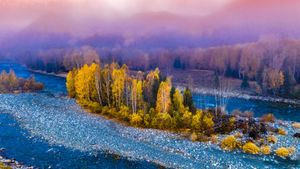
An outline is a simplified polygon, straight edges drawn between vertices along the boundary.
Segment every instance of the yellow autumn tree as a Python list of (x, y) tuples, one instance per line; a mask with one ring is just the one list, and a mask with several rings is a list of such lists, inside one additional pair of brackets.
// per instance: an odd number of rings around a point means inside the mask
[(79, 102), (81, 103), (85, 103), (93, 101), (97, 97), (97, 93), (95, 85), (95, 73), (97, 66), (97, 65), (93, 63), (91, 66), (86, 65), (86, 64), (80, 69), (79, 70), (75, 78), (75, 87), (76, 97), (77, 97)]
[(174, 94), (173, 95), (173, 106), (175, 111), (184, 112), (183, 97), (181, 93), (178, 89), (176, 89)]
[(168, 81), (161, 82), (158, 91), (157, 96), (156, 107), (156, 111), (159, 113), (167, 113), (169, 111), (171, 103), (170, 95), (171, 87), (170, 80), (166, 80)]
[(17, 78), (15, 73), (11, 68), (8, 75), (8, 85), (10, 89), (11, 90), (16, 89), (18, 86), (18, 82), (19, 84), (18, 79), (19, 78)]
[(124, 86), (126, 77), (126, 73), (124, 69), (113, 69), (112, 74), (112, 84), (111, 88), (114, 101), (114, 103), (119, 109), (122, 103), (122, 98), (124, 90)]
[(71, 71), (69, 71), (68, 75), (67, 73), (66, 82), (66, 86), (68, 93), (71, 98), (74, 98), (76, 96), (75, 85), (75, 79), (76, 73), (77, 73), (75, 69)]
[(150, 71), (147, 75), (144, 84), (145, 82), (144, 89), (145, 93), (144, 93), (146, 100), (150, 105), (150, 106), (154, 106), (155, 105), (156, 97), (156, 93), (159, 86), (159, 81), (160, 77), (159, 76), (160, 72), (158, 68), (157, 67), (154, 71)]
[(138, 108), (142, 108), (141, 107), (143, 103), (142, 86), (142, 81), (140, 80), (134, 79), (132, 80), (131, 95), (132, 109), (133, 113), (136, 113)]

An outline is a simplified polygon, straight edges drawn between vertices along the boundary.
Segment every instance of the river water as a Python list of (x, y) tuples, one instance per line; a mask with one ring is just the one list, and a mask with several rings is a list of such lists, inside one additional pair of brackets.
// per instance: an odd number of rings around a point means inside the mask
[[(148, 129), (139, 129), (123, 126), (86, 112), (79, 107), (74, 100), (66, 97), (65, 79), (63, 78), (39, 74), (35, 74), (36, 79), (45, 84), (45, 89), (37, 93), (30, 93), (14, 95), (12, 94), (0, 94), (0, 147), (5, 148), (4, 155), (9, 158), (14, 158), (26, 165), (41, 168), (152, 168), (158, 168), (160, 165), (171, 168), (292, 168), (300, 168), (299, 155), (298, 153), (292, 158), (285, 160), (275, 156), (260, 156), (248, 155), (241, 152), (224, 152), (215, 145), (211, 145), (204, 143), (194, 143), (181, 138), (174, 134)], [(273, 112), (278, 119), (290, 121), (300, 121), (300, 108), (296, 106), (282, 105), (266, 102), (238, 99), (232, 98), (228, 100), (228, 110), (238, 109), (255, 111), (255, 115), (258, 116), (267, 112)], [(299, 140), (290, 136), (295, 132), (291, 128), (287, 128), (288, 136), (279, 138), (280, 145), (291, 145), (295, 146), (298, 152), (300, 151)], [(0, 70), (13, 68), (18, 76), (28, 77), (30, 74), (25, 67), (19, 65), (2, 63), (0, 66)], [(207, 105), (214, 104), (213, 97), (209, 96), (198, 95), (194, 97), (199, 107), (203, 106), (198, 101), (204, 98)]]

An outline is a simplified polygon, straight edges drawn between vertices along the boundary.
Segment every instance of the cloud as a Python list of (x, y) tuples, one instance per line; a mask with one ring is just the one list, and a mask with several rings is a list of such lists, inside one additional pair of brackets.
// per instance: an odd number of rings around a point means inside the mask
[(128, 17), (137, 13), (152, 12), (169, 12), (178, 15), (206, 15), (215, 11), (234, 0), (183, 0), (132, 0), (0, 0), (0, 11), (1, 29), (21, 29), (27, 26), (36, 19), (48, 13), (60, 13), (64, 15), (68, 14), (74, 17), (87, 19), (90, 18), (98, 18), (113, 19), (117, 17)]

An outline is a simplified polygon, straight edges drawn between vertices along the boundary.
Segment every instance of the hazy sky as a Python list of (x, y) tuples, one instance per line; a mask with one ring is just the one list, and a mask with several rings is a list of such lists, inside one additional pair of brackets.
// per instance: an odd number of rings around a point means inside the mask
[(117, 17), (128, 17), (136, 13), (153, 12), (168, 12), (179, 15), (206, 15), (210, 14), (234, 0), (0, 0), (0, 29), (17, 30), (25, 27), (44, 15), (51, 13), (67, 13), (75, 17), (88, 18), (99, 17), (109, 19)]

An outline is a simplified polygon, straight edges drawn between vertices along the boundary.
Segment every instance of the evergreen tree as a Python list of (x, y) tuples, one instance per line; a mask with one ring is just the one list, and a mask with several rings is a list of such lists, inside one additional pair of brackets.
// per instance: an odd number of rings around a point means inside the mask
[(184, 103), (184, 106), (189, 108), (189, 111), (192, 111), (190, 112), (195, 113), (196, 109), (194, 105), (193, 98), (192, 99), (192, 94), (189, 88), (186, 88), (184, 92), (184, 97), (183, 95), (184, 100), (183, 105)]
[(248, 89), (250, 86), (248, 80), (248, 76), (244, 76), (243, 79), (242, 83), (241, 84), (241, 88), (244, 89)]

